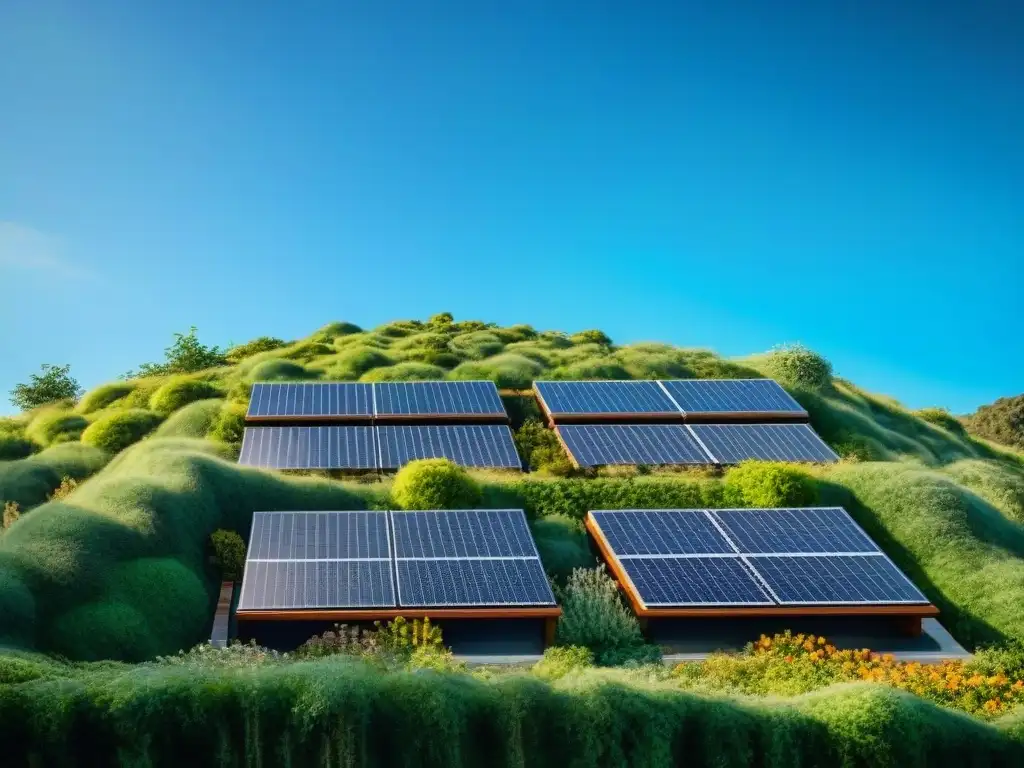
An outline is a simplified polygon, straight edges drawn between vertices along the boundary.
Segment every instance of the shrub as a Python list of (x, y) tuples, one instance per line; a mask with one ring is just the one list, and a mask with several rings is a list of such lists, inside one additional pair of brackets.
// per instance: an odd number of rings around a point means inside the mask
[(323, 341), (332, 340), (341, 337), (362, 333), (362, 329), (357, 325), (347, 322), (333, 322), (320, 329), (313, 337), (318, 340)]
[(964, 436), (967, 434), (964, 424), (946, 409), (942, 408), (924, 408), (914, 412), (915, 415), (924, 420), (934, 424), (953, 433)]
[(424, 459), (410, 462), (398, 472), (393, 485), (392, 494), (397, 504), (404, 509), (416, 510), (445, 509), (464, 509), (476, 507), (481, 502), (481, 489), (465, 470), (446, 459)]
[(64, 500), (73, 492), (78, 488), (78, 481), (72, 477), (64, 476), (61, 480), (60, 485), (47, 497), (47, 501)]
[(1008, 446), (1024, 449), (1024, 394), (1011, 397), (1000, 398), (991, 404), (982, 406), (973, 414), (967, 417), (966, 426), (970, 433)]
[(535, 676), (545, 680), (557, 680), (571, 673), (586, 669), (594, 665), (594, 655), (590, 649), (582, 646), (568, 646), (560, 647), (556, 646), (546, 649), (541, 659), (532, 666), (532, 671)]
[(236, 363), (242, 360), (264, 352), (270, 351), (281, 348), (287, 345), (285, 341), (277, 338), (265, 336), (262, 336), (247, 343), (235, 346), (229, 349), (225, 354), (227, 361), (232, 363)]
[(157, 654), (144, 616), (132, 606), (112, 601), (94, 601), (80, 604), (63, 613), (54, 621), (51, 632), (54, 650), (67, 657), (90, 661), (106, 659), (122, 659), (132, 661), (143, 661)]
[(791, 387), (813, 391), (822, 391), (830, 385), (832, 377), (832, 366), (825, 358), (800, 344), (788, 344), (775, 347), (766, 355), (759, 359), (766, 372), (782, 384)]
[(533, 471), (545, 471), (555, 475), (564, 476), (571, 474), (573, 467), (553, 430), (546, 428), (539, 420), (531, 418), (526, 420), (514, 434), (515, 443), (520, 457)]
[(278, 358), (293, 360), (297, 360), (308, 362), (318, 357), (332, 354), (337, 350), (330, 344), (318, 341), (305, 341), (294, 345), (278, 353)]
[(438, 366), (415, 362), (404, 362), (387, 367), (376, 368), (367, 372), (361, 376), (359, 380), (365, 382), (436, 380), (444, 377), (444, 370)]
[(641, 346), (625, 347), (618, 350), (616, 356), (631, 378), (644, 379), (669, 379), (692, 378), (694, 373), (682, 360), (679, 354), (673, 351), (651, 351)]
[(401, 338), (416, 333), (421, 330), (423, 325), (421, 322), (413, 320), (399, 320), (378, 327), (374, 329), (374, 333), (391, 338)]
[(621, 601), (616, 583), (609, 577), (602, 566), (595, 569), (576, 569), (571, 575), (564, 589), (559, 590), (563, 613), (558, 622), (556, 633), (556, 644), (564, 646), (583, 646), (593, 651), (596, 664), (607, 665), (631, 658), (649, 659), (651, 652), (647, 649), (637, 620)]
[(377, 632), (358, 625), (335, 624), (333, 628), (313, 637), (306, 641), (294, 652), (294, 656), (299, 659), (314, 659), (341, 654), (354, 655), (358, 656), (375, 653), (379, 650), (377, 642)]
[(48, 446), (64, 442), (73, 442), (79, 440), (84, 430), (89, 426), (89, 422), (82, 416), (74, 413), (56, 410), (46, 410), (39, 413), (30, 423), (26, 430), (26, 436), (40, 445)]
[(223, 405), (215, 423), (209, 433), (210, 438), (218, 441), (233, 445), (241, 444), (244, 434), (247, 406), (240, 403), (233, 402)]
[(145, 363), (140, 366), (138, 372), (129, 372), (125, 378), (134, 378), (138, 376), (149, 376), (190, 373), (226, 364), (227, 361), (219, 347), (203, 345), (198, 339), (197, 328), (192, 326), (187, 334), (175, 333), (172, 345), (165, 349), (165, 359), (163, 363)]
[(819, 495), (815, 479), (797, 466), (779, 462), (748, 461), (731, 468), (725, 473), (724, 488), (726, 502), (737, 506), (752, 507), (791, 507), (812, 506), (818, 502)]
[(141, 409), (134, 409), (107, 414), (89, 426), (82, 434), (82, 442), (112, 453), (117, 453), (143, 438), (160, 424), (161, 418), (157, 414)]
[(241, 581), (244, 569), (246, 557), (246, 545), (241, 536), (236, 532), (222, 529), (218, 529), (211, 534), (210, 541), (214, 556), (215, 563), (220, 569), (223, 580), (236, 582)]
[(449, 343), (452, 350), (472, 359), (482, 359), (498, 353), (504, 348), (504, 344), (497, 336), (490, 332), (481, 330), (454, 336)]
[(154, 433), (156, 437), (177, 437), (204, 438), (219, 418), (224, 401), (218, 398), (195, 401), (177, 410), (165, 421), (160, 425)]
[(565, 582), (575, 569), (582, 568), (591, 568), (595, 566), (595, 558), (591, 551), (588, 538), (580, 522), (564, 515), (555, 514), (543, 517), (532, 524), (531, 530), (546, 572), (559, 583)]
[(247, 378), (249, 382), (268, 381), (301, 381), (316, 378), (316, 374), (298, 363), (277, 358), (273, 358), (259, 362), (249, 371)]
[(109, 458), (106, 452), (80, 443), (61, 443), (23, 459), (0, 463), (0, 500), (15, 501), (25, 510), (43, 503), (65, 476), (81, 481), (93, 474), (105, 465)]
[(365, 373), (376, 368), (392, 365), (393, 361), (390, 357), (374, 347), (360, 345), (348, 347), (334, 358), (334, 363), (328, 372), (329, 378), (345, 380), (355, 380)]
[(496, 335), (505, 344), (531, 340), (537, 337), (537, 331), (531, 326), (527, 324), (518, 324), (504, 328), (495, 328), (490, 331)]
[(92, 390), (85, 395), (78, 404), (76, 409), (79, 413), (86, 414), (101, 410), (126, 397), (133, 392), (137, 385), (135, 382), (114, 382), (103, 385)]
[(11, 403), (22, 410), (29, 410), (46, 404), (63, 401), (74, 401), (81, 395), (82, 391), (77, 382), (70, 374), (70, 365), (58, 366), (43, 364), (40, 374), (31, 374), (29, 383), (18, 384), (11, 392)]
[(182, 378), (173, 378), (154, 392), (149, 403), (150, 409), (155, 412), (167, 416), (187, 404), (197, 401), (219, 397), (222, 393), (212, 384), (208, 382), (194, 379)]
[(613, 340), (600, 330), (593, 329), (579, 332), (570, 336), (570, 341), (577, 345), (582, 344), (595, 344), (610, 348)]
[(20, 508), (17, 502), (5, 502), (3, 511), (2, 524), (3, 529), (5, 530), (11, 527), (11, 525), (19, 519), (21, 513)]
[(450, 373), (449, 378), (465, 380), (491, 380), (501, 389), (529, 389), (534, 379), (542, 373), (544, 367), (533, 360), (513, 353), (496, 355), (481, 361), (473, 361), (462, 363)]
[(417, 648), (443, 649), (442, 633), (440, 627), (431, 624), (429, 617), (422, 619), (416, 619), (410, 622), (400, 616), (395, 619), (384, 624), (379, 621), (373, 623), (376, 629), (375, 641), (378, 647), (383, 651), (403, 656), (411, 655)]
[(431, 327), (446, 329), (454, 323), (454, 318), (451, 312), (443, 312), (434, 315), (429, 318), (427, 325)]
[(578, 361), (566, 366), (558, 368), (551, 372), (551, 378), (558, 379), (578, 380), (597, 379), (621, 380), (630, 378), (629, 372), (611, 357), (598, 357)]
[(5, 461), (21, 459), (26, 457), (33, 453), (37, 447), (35, 443), (23, 437), (7, 434), (0, 433), (0, 461)]

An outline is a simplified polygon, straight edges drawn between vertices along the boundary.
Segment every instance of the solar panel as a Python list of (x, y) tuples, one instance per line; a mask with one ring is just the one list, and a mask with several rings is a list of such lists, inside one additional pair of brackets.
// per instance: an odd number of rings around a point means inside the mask
[(553, 605), (554, 601), (550, 586), (539, 559), (498, 559), (465, 559), (397, 560), (399, 601), (402, 606), (418, 607), (439, 606), (506, 606)]
[(378, 417), (410, 418), (415, 417), (486, 417), (508, 419), (494, 381), (425, 381), (421, 382), (384, 382), (374, 384), (375, 412)]
[(319, 382), (277, 383), (261, 382), (253, 385), (246, 420), (272, 419), (353, 418), (369, 419), (373, 412), (372, 384), (362, 383), (339, 383)]
[(760, 586), (738, 556), (697, 556), (693, 557), (624, 557), (620, 562), (645, 607), (730, 606), (773, 605), (772, 600)]
[(763, 555), (749, 556), (747, 560), (760, 576), (781, 605), (813, 604), (817, 605), (927, 603), (927, 599), (894, 564), (882, 554), (868, 555), (830, 556), (791, 556)]
[(582, 467), (608, 465), (687, 465), (712, 463), (685, 425), (645, 424), (606, 424), (602, 425), (563, 425), (556, 428), (575, 463)]
[(773, 379), (743, 379), (729, 380), (686, 379), (682, 380), (668, 380), (660, 382), (686, 415), (759, 416), (783, 416), (797, 418), (807, 418), (807, 412)]
[(691, 424), (686, 426), (719, 464), (733, 464), (752, 459), (800, 462), (836, 462), (838, 457), (808, 424)]
[(878, 553), (879, 549), (841, 507), (824, 508), (790, 508), (768, 509), (713, 510), (709, 513), (719, 524), (740, 552), (747, 554), (778, 553)]
[(614, 552), (621, 557), (638, 555), (699, 554), (733, 554), (734, 549), (703, 510), (618, 510), (614, 511), (592, 511), (591, 515)]
[(554, 418), (569, 415), (631, 415), (680, 417), (681, 413), (657, 381), (535, 381), (535, 388), (545, 409)]
[(537, 557), (537, 551), (522, 510), (455, 510), (451, 511), (417, 511), (393, 512), (391, 516), (397, 558), (408, 558), (495, 557)]
[(254, 513), (239, 605), (239, 610), (395, 607), (395, 601), (388, 518), (387, 512), (358, 511), (290, 512), (267, 511)]
[(254, 512), (247, 558), (254, 560), (327, 559), (361, 559), (389, 557), (388, 526), (386, 513), (365, 511), (341, 512), (328, 511), (314, 512)]
[(377, 465), (377, 449), (374, 428), (367, 426), (341, 426), (293, 427), (246, 427), (238, 464), (255, 467), (281, 469), (374, 469)]
[(396, 469), (415, 459), (432, 458), (447, 458), (461, 466), (522, 469), (521, 461), (517, 453), (509, 427), (504, 425), (453, 425), (449, 426), (381, 426), (377, 428), (380, 447), (380, 468), (385, 469)]

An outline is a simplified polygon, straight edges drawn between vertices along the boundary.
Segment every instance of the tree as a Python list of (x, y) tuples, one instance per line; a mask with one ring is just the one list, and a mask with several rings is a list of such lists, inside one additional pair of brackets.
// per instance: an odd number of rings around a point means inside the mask
[(208, 347), (198, 340), (196, 327), (192, 326), (187, 334), (175, 333), (172, 345), (165, 349), (165, 363), (143, 363), (136, 372), (126, 373), (125, 378), (183, 373), (189, 373), (227, 364), (227, 360), (221, 349), (216, 346)]
[(972, 434), (1009, 446), (1024, 450), (1024, 394), (1011, 397), (1003, 397), (988, 405), (983, 405), (973, 414), (966, 418), (967, 430)]
[(40, 374), (32, 374), (28, 384), (18, 384), (11, 392), (11, 403), (23, 410), (28, 410), (45, 404), (68, 399), (77, 400), (83, 392), (77, 381), (70, 374), (70, 365), (58, 366), (43, 363)]
[(223, 581), (241, 581), (243, 574), (246, 555), (246, 544), (237, 532), (220, 529), (211, 534), (210, 540), (214, 553), (214, 558), (222, 573)]

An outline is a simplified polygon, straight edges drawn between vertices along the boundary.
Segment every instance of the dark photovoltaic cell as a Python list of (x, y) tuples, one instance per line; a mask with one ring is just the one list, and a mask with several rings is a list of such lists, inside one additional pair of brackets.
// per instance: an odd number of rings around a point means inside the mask
[(306, 418), (371, 417), (373, 410), (372, 384), (363, 383), (334, 383), (316, 382), (294, 383), (263, 383), (254, 384), (251, 393), (247, 418)]
[(377, 464), (377, 450), (374, 428), (367, 426), (323, 426), (319, 427), (245, 427), (242, 447), (238, 463), (242, 465), (278, 469), (374, 469)]
[(247, 562), (238, 610), (330, 608), (396, 607), (391, 560), (359, 560), (271, 561), (251, 560)]
[(522, 510), (448, 510), (442, 511), (419, 511), (391, 512), (391, 519), (394, 535), (396, 558), (494, 557), (537, 557), (537, 551)]
[(656, 381), (536, 381), (535, 388), (549, 413), (554, 416), (565, 415), (662, 414), (680, 416), (679, 410)]
[(838, 457), (808, 424), (691, 424), (687, 426), (720, 464), (734, 464), (751, 459), (799, 462), (836, 462)]
[(556, 429), (576, 462), (580, 467), (623, 464), (670, 465), (708, 464), (712, 462), (684, 425), (651, 424), (647, 425), (619, 424), (598, 425), (562, 425)]
[(759, 585), (738, 556), (722, 557), (655, 558), (645, 557), (629, 557), (621, 559), (621, 564), (646, 607), (666, 607), (748, 605), (772, 605), (772, 600)]
[(779, 553), (878, 553), (879, 549), (841, 507), (826, 508), (791, 508), (769, 509), (713, 510), (709, 513), (717, 520), (736, 547), (744, 554)]
[(769, 379), (722, 380), (685, 379), (681, 380), (666, 380), (661, 382), (678, 405), (685, 413), (698, 415), (704, 413), (738, 414), (806, 417), (806, 412), (776, 381)]
[(418, 416), (479, 416), (508, 418), (494, 381), (426, 381), (422, 382), (383, 382), (374, 384), (375, 412), (378, 417), (393, 416), (407, 417)]
[(735, 552), (732, 547), (703, 510), (617, 510), (613, 511), (594, 511), (590, 513), (615, 554), (621, 557), (637, 555), (700, 554), (722, 554)]
[(398, 591), (401, 605), (413, 607), (460, 606), (500, 606), (553, 605), (555, 600), (539, 559), (500, 559), (444, 559), (420, 560), (397, 559)]
[(748, 556), (748, 561), (783, 605), (800, 604), (863, 604), (928, 603), (927, 599), (894, 564), (882, 555), (827, 556), (810, 556), (790, 557), (767, 555)]
[(247, 557), (251, 560), (334, 559), (356, 559), (389, 558), (388, 513), (375, 511), (325, 511), (321, 512), (254, 512)]
[(521, 469), (521, 461), (516, 451), (509, 426), (501, 425), (456, 425), (450, 426), (381, 426), (377, 428), (380, 445), (380, 467), (385, 470), (398, 468), (415, 459), (432, 458), (446, 458), (462, 466)]

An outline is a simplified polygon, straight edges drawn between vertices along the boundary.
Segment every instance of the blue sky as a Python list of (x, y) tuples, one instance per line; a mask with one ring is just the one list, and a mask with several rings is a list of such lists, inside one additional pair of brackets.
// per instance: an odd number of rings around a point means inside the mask
[(262, 334), (297, 338), (334, 319), (367, 325), (450, 310), (455, 316), (568, 330), (602, 327), (617, 341), (661, 340), (739, 355), (798, 340), (829, 356), (840, 374), (916, 407), (937, 404), (962, 413), (996, 397), (1024, 392), (1024, 86), (1024, 6), (1017, 2), (646, 2), (326, 2), (256, 3), (12, 0), (0, 8), (0, 248), (0, 391), (5, 393), (45, 362), (70, 363), (83, 385), (93, 386), (160, 355), (174, 333), (196, 324), (207, 343), (241, 342)]

